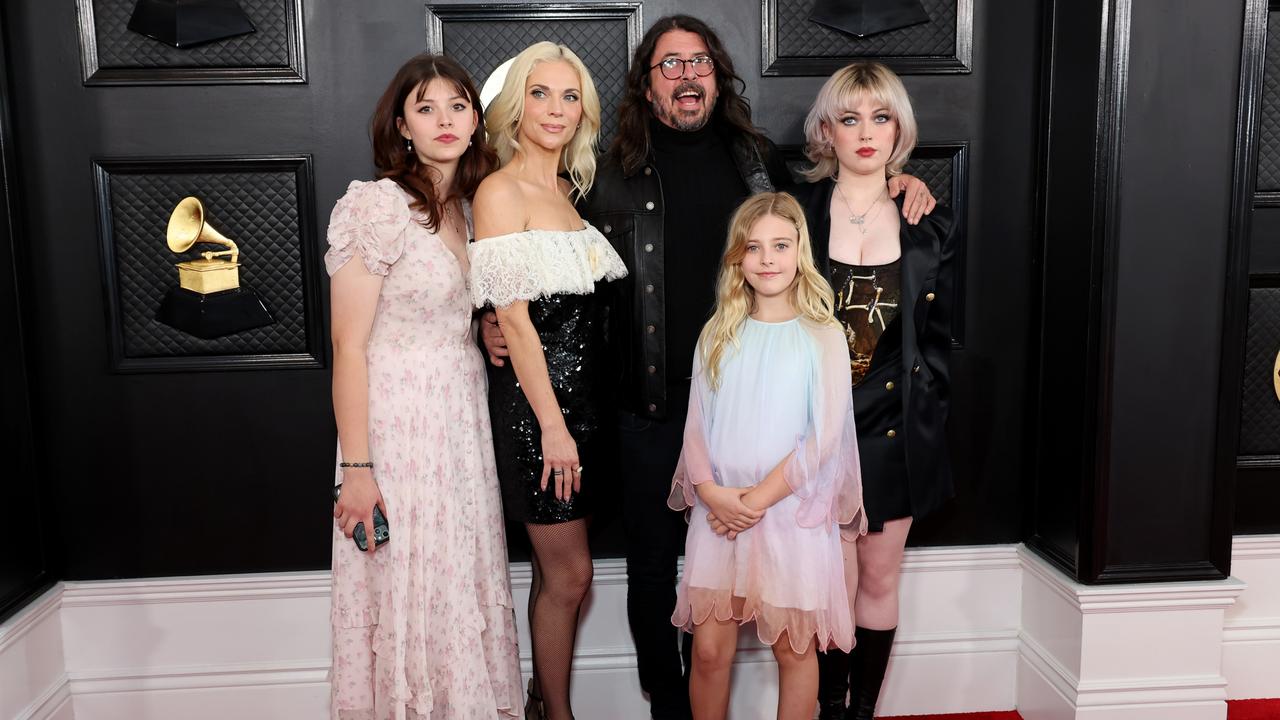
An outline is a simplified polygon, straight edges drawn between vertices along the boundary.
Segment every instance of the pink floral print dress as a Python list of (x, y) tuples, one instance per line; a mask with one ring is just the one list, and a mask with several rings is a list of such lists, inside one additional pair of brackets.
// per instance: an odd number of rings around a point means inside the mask
[(391, 180), (352, 183), (331, 214), (325, 265), (331, 275), (348, 262), (360, 262), (368, 273), (384, 276), (367, 350), (369, 395), (368, 434), (373, 473), (385, 501), (391, 540), (368, 557), (335, 526), (333, 540), (332, 626), (333, 630), (332, 713), (333, 720), (443, 720), (518, 717), (521, 703), (516, 627), (510, 590), (503, 521), (493, 453), (483, 360), (473, 338), (467, 267), (437, 236), (422, 226), (409, 206), (410, 198)]

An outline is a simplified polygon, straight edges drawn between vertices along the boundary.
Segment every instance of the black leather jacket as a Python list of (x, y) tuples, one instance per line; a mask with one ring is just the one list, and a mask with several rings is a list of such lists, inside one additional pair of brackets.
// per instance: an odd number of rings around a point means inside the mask
[[(613, 152), (601, 156), (592, 190), (578, 206), (580, 214), (606, 237), (625, 262), (629, 272), (627, 277), (609, 284), (611, 305), (608, 331), (615, 376), (615, 395), (619, 408), (651, 419), (664, 419), (668, 412), (666, 343), (665, 339), (666, 317), (663, 235), (665, 212), (680, 212), (680, 207), (669, 206), (663, 197), (661, 179), (651, 161), (626, 174)], [(751, 194), (789, 187), (791, 180), (779, 153), (771, 144), (764, 154), (745, 138), (732, 144), (735, 162)], [(708, 284), (714, 284), (715, 277), (707, 277)]]
[[(864, 476), (896, 466), (890, 455), (904, 455), (913, 517), (920, 518), (935, 510), (954, 494), (945, 427), (948, 415), (950, 394), (950, 361), (957, 255), (962, 227), (949, 207), (940, 205), (918, 225), (900, 224), (901, 263), (900, 348), (884, 349), (900, 353), (897, 363), (874, 368), (883, 349), (876, 347), (872, 371), (853, 391), (860, 459)], [(797, 189), (797, 198), (804, 207), (811, 235), (814, 260), (824, 277), (829, 277), (830, 204), (835, 183), (828, 179)], [(900, 196), (896, 202), (900, 213), (904, 197)], [(865, 500), (870, 508), (873, 498), (869, 493)]]

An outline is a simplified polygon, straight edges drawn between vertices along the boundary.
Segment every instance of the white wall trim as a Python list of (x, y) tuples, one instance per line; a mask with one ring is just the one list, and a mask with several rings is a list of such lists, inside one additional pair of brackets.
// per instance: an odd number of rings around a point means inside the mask
[(0, 655), (13, 645), (24, 639), (32, 629), (59, 611), (61, 605), (62, 591), (61, 584), (57, 584), (21, 610), (6, 622), (0, 625)]
[(1183, 582), (1090, 586), (1075, 582), (1042, 560), (1024, 546), (1020, 551), (1024, 571), (1036, 576), (1055, 592), (1083, 614), (1122, 612), (1148, 612), (1154, 610), (1181, 609), (1225, 609), (1234, 604), (1238, 595), (1245, 589), (1245, 584), (1237, 580)]
[[(1028, 700), (1027, 717), (1162, 717), (1208, 717), (1225, 697), (1255, 697), (1275, 684), (1271, 697), (1280, 696), (1280, 679), (1256, 677), (1242, 684), (1232, 674), (1232, 665), (1280, 657), (1280, 593), (1251, 594), (1242, 580), (1118, 586), (1080, 586), (1019, 545), (908, 549), (903, 566), (904, 600), (902, 628), (894, 647), (881, 710), (887, 715), (1012, 709), (1030, 686), (1053, 711), (1037, 714)], [(0, 677), (0, 696), (9, 695), (20, 720), (95, 720), (113, 717), (167, 717), (177, 713), (198, 720), (229, 714), (252, 720), (265, 697), (288, 706), (322, 708), (328, 699), (327, 610), (332, 581), (327, 571), (60, 583), (0, 627), (0, 664), (28, 651), (33, 631), (56, 640), (60, 672), (42, 675), (15, 698), (9, 677)], [(1211, 668), (1162, 674), (1108, 675), (1083, 657), (1067, 658), (1033, 625), (1049, 621), (1029, 616), (1022, 596), (1029, 581), (1042, 593), (1027, 601), (1036, 606), (1055, 598), (1064, 617), (1075, 617), (1085, 650), (1111, 627), (1127, 627), (1165, 612), (1171, 619), (1224, 615), (1219, 635), (1226, 677)], [(574, 669), (592, 679), (574, 686), (580, 716), (647, 717), (636, 683), (634, 650), (625, 621), (626, 568), (623, 559), (596, 560), (591, 610), (584, 622)], [(745, 632), (735, 669), (734, 717), (746, 720), (771, 717), (775, 677), (771, 650)], [(1233, 560), (1246, 575), (1280, 577), (1279, 536), (1236, 537)], [(522, 633), (531, 569), (527, 562), (510, 567)], [(522, 670), (532, 670), (523, 636)], [(228, 709), (228, 696), (242, 703)]]
[(172, 603), (329, 597), (332, 576), (327, 572), (308, 572), (304, 573), (273, 573), (159, 578), (147, 580), (105, 581), (68, 581), (63, 583), (62, 606), (67, 607), (89, 607)]
[(1249, 584), (1249, 589), (1234, 606), (1226, 611), (1224, 624), (1223, 667), (1228, 681), (1227, 694), (1230, 699), (1280, 697), (1280, 673), (1274, 669), (1280, 666), (1280, 535), (1257, 535), (1253, 536), (1237, 536), (1233, 539), (1232, 574)]
[(57, 584), (0, 626), (0, 716), (7, 714), (20, 720), (42, 720), (62, 714), (72, 698), (65, 670), (65, 658), (60, 631), (62, 584)]
[(1280, 533), (1271, 535), (1240, 535), (1233, 537), (1232, 558), (1249, 557), (1256, 557), (1272, 559), (1280, 559)]
[(62, 711), (65, 705), (71, 702), (72, 694), (67, 676), (63, 674), (38, 697), (16, 715), (14, 720), (41, 720)]
[(219, 689), (280, 685), (327, 684), (331, 661), (327, 658), (308, 661), (257, 663), (246, 663), (227, 665), (174, 666), (162, 668), (129, 668), (74, 672), (69, 675), (69, 681), (73, 694), (131, 692), (159, 690)]

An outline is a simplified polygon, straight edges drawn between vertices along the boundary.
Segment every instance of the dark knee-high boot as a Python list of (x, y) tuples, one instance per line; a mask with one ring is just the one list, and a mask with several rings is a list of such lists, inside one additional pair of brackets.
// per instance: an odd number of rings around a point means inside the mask
[(850, 655), (835, 647), (831, 647), (828, 651), (817, 653), (819, 676), (818, 696), (819, 720), (843, 720), (846, 712), (846, 699), (849, 688), (848, 680), (850, 663)]
[(872, 720), (880, 692), (896, 630), (872, 630), (856, 626), (855, 635), (856, 643), (853, 651), (850, 655), (850, 703), (845, 716), (846, 720)]

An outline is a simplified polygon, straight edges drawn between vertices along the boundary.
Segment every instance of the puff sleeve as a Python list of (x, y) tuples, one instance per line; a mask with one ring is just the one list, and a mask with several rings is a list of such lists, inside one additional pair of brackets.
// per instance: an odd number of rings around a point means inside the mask
[(405, 231), (411, 220), (411, 212), (405, 197), (392, 180), (381, 180), (376, 182), (352, 181), (343, 197), (339, 199), (332, 213), (328, 230), (329, 248), (324, 257), (326, 269), (331, 276), (354, 257), (358, 255), (367, 272), (374, 275), (385, 276), (404, 251)]

